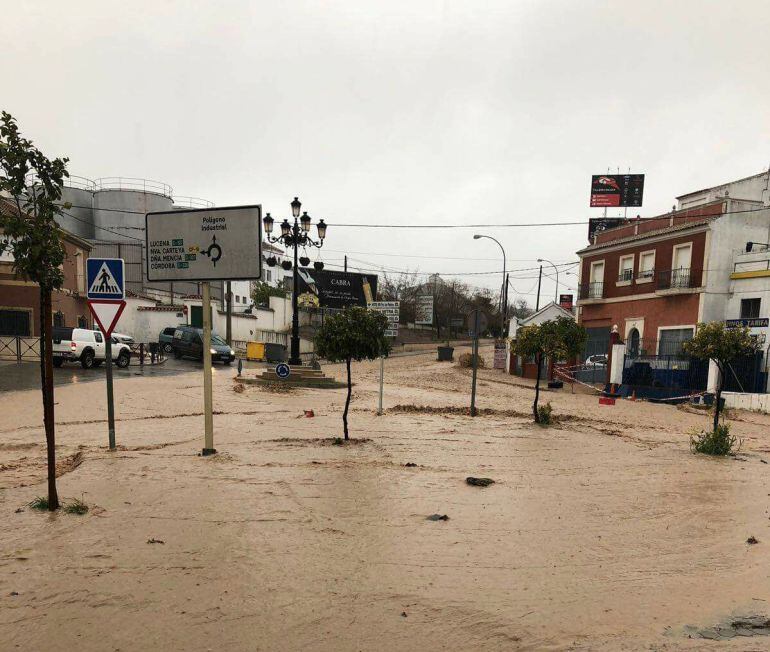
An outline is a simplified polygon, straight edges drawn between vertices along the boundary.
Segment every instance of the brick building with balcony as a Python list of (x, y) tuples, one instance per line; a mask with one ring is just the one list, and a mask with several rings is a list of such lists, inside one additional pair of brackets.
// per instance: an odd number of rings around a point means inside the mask
[(606, 352), (612, 327), (616, 325), (630, 355), (676, 355), (681, 352), (682, 343), (692, 337), (699, 322), (725, 319), (734, 252), (744, 249), (747, 241), (766, 242), (770, 223), (770, 211), (761, 200), (732, 198), (727, 190), (721, 197), (709, 195), (703, 203), (655, 217), (631, 219), (617, 227), (596, 232), (588, 246), (577, 252), (580, 258), (580, 285), (578, 303), (578, 319), (588, 330), (589, 338), (586, 356)]

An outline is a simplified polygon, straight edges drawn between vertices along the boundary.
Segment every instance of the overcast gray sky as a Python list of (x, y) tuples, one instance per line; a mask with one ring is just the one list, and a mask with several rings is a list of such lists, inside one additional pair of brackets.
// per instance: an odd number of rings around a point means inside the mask
[[(386, 1), (313, 2), (225, 0), (217, 2), (2, 1), (4, 66), (0, 106), (17, 117), (24, 132), (50, 156), (70, 156), (70, 173), (93, 178), (117, 175), (164, 180), (179, 194), (208, 198), (220, 206), (259, 202), (277, 218), (288, 215), (291, 198), (297, 194), (310, 214), (333, 223), (521, 223), (583, 220), (601, 213), (588, 207), (590, 175), (618, 168), (647, 174), (642, 216), (667, 211), (678, 194), (759, 172), (770, 164), (770, 80), (766, 42), (770, 27), (770, 3), (763, 1), (590, 2), (586, 1)], [(337, 264), (345, 251), (368, 268), (376, 266), (432, 272), (490, 271), (501, 267), (499, 249), (490, 240), (473, 241), (472, 230), (372, 230), (332, 227), (321, 257)], [(586, 243), (587, 226), (484, 230), (502, 241), (513, 269), (533, 267), (538, 256), (565, 263)], [(515, 289), (534, 292), (531, 272), (516, 272)], [(466, 281), (498, 289), (499, 276), (469, 276)], [(546, 298), (554, 292), (550, 279), (542, 286)]]

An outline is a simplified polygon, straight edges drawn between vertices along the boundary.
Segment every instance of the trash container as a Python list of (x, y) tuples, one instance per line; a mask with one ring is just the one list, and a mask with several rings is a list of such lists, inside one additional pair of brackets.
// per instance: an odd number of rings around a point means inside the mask
[(264, 357), (268, 362), (283, 362), (287, 360), (287, 350), (285, 345), (274, 343), (263, 343)]
[(262, 342), (251, 341), (247, 343), (246, 352), (246, 356), (247, 360), (260, 361), (265, 360), (265, 344)]

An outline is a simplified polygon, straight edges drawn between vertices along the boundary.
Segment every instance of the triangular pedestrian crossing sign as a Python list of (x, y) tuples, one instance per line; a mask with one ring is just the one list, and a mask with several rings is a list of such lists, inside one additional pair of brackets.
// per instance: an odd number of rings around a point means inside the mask
[(96, 275), (88, 291), (89, 294), (117, 294), (121, 292), (120, 285), (110, 270), (106, 262), (103, 262)]

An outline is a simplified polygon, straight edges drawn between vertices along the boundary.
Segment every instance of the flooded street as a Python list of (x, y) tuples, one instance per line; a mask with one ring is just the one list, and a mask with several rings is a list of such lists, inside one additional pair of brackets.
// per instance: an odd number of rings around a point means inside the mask
[[(600, 407), (594, 394), (544, 391), (560, 421), (550, 427), (533, 426), (529, 412), (534, 391), (526, 382), (489, 369), (480, 372), (477, 418), (460, 413), (469, 404), (470, 372), (434, 360), (435, 353), (386, 361), (385, 415), (376, 417), (378, 362), (355, 364), (350, 445), (335, 446), (331, 438), (341, 435), (344, 390), (297, 390), (281, 394), (254, 387), (233, 392), (233, 368), (214, 368), (215, 456), (202, 459), (202, 376), (196, 372), (116, 379), (117, 453), (108, 453), (103, 382), (57, 387), (59, 495), (82, 499), (92, 507), (86, 516), (40, 513), (23, 506), (44, 491), (44, 446), (39, 391), (0, 393), (0, 562), (0, 639), (8, 650), (247, 650), (587, 650), (768, 649), (770, 641), (762, 628), (713, 629), (739, 619), (770, 615), (770, 417), (746, 412), (734, 413), (733, 432), (745, 441), (736, 458), (714, 459), (689, 453), (689, 431), (708, 424), (709, 416), (693, 409), (626, 401)], [(490, 487), (468, 486), (468, 475), (494, 479)], [(342, 379), (342, 365), (327, 365), (323, 370)], [(448, 520), (427, 520), (431, 514), (448, 515)]]

